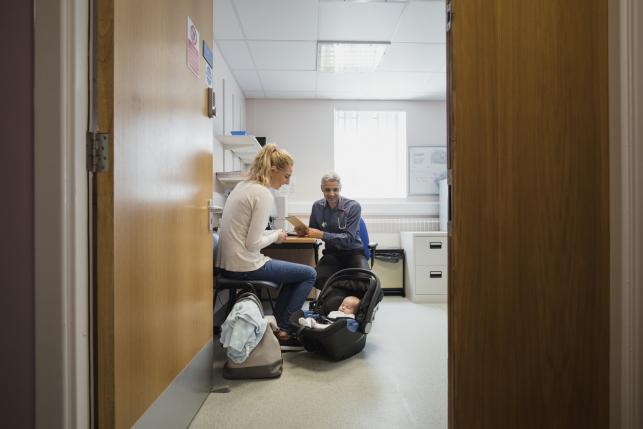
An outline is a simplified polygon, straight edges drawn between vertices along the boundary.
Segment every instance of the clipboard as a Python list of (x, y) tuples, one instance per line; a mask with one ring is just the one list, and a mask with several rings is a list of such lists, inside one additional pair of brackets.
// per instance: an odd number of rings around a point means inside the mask
[(300, 229), (306, 229), (307, 227), (304, 223), (299, 220), (300, 219), (295, 216), (288, 216), (286, 219), (294, 226), (295, 230)]

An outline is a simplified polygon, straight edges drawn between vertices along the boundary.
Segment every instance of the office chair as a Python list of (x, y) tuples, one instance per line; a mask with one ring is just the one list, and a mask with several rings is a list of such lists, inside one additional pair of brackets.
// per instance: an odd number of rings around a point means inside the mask
[(360, 238), (363, 244), (365, 257), (370, 261), (370, 267), (372, 268), (374, 264), (374, 256), (375, 250), (378, 244), (377, 242), (370, 242), (365, 222), (363, 218), (361, 218), (359, 224), (359, 232)]
[(274, 303), (269, 289), (277, 289), (282, 285), (273, 282), (261, 280), (242, 280), (232, 279), (224, 277), (220, 270), (216, 268), (215, 261), (219, 243), (219, 236), (215, 231), (213, 234), (213, 267), (214, 283), (213, 306), (214, 313), (218, 293), (222, 290), (229, 290), (229, 297), (225, 309), (224, 320), (230, 312), (236, 300), (237, 292), (239, 290), (252, 292), (259, 297), (260, 288), (265, 288), (267, 292), (268, 297), (273, 314), (274, 314)]

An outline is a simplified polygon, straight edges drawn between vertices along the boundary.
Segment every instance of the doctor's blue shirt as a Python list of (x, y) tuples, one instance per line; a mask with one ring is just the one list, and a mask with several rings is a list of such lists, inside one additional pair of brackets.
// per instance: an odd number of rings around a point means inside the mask
[(323, 231), (323, 240), (325, 243), (325, 249), (329, 251), (341, 251), (348, 250), (363, 249), (363, 245), (359, 236), (359, 224), (361, 217), (361, 205), (356, 201), (346, 198), (340, 196), (336, 209), (331, 208), (325, 199), (318, 200), (313, 205), (309, 222), (310, 227)]

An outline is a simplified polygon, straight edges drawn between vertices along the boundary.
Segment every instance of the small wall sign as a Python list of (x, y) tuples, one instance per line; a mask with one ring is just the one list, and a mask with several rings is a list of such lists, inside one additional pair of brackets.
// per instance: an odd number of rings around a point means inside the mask
[(198, 79), (199, 75), (199, 64), (200, 60), (199, 49), (199, 42), (200, 38), (199, 33), (196, 27), (189, 16), (187, 18), (187, 66)]

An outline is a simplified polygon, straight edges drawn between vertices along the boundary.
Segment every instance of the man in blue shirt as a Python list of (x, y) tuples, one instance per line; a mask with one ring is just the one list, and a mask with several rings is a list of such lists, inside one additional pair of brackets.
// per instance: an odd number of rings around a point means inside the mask
[(325, 244), (323, 255), (316, 267), (317, 277), (314, 287), (321, 289), (329, 277), (339, 270), (347, 268), (361, 268), (370, 269), (364, 254), (364, 247), (359, 235), (359, 224), (361, 217), (361, 205), (356, 201), (340, 196), (341, 188), (341, 179), (337, 173), (331, 172), (324, 175), (321, 180), (321, 187), (324, 197), (313, 204), (308, 228), (304, 230), (298, 230), (298, 234), (323, 240)]

